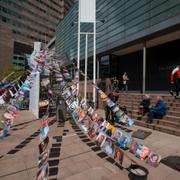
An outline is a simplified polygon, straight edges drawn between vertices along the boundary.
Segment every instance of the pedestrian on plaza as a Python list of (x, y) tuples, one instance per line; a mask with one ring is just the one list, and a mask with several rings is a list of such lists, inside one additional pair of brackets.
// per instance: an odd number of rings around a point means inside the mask
[(100, 80), (99, 81), (98, 85), (100, 89), (104, 92), (106, 91), (106, 85), (105, 78), (103, 78)]
[(112, 83), (113, 89), (117, 88), (119, 86), (119, 82), (117, 78), (118, 77), (113, 77), (112, 79)]
[(157, 96), (157, 100), (155, 106), (151, 107), (148, 114), (148, 118), (147, 123), (151, 123), (153, 122), (153, 118), (155, 118), (162, 119), (166, 114), (167, 108), (165, 103), (161, 97), (159, 96)]
[[(107, 121), (113, 124), (114, 124), (115, 115), (114, 114), (111, 108), (107, 105), (105, 107), (105, 116)], [(111, 100), (112, 101), (115, 103), (117, 103), (120, 93), (119, 92), (119, 88), (115, 88), (108, 96)]]
[(128, 91), (128, 84), (129, 78), (127, 72), (124, 72), (123, 76), (122, 77), (123, 82), (123, 86), (122, 90), (126, 92)]
[(56, 118), (59, 123), (64, 123), (66, 121), (67, 117), (67, 110), (66, 105), (62, 96), (60, 94), (57, 98), (56, 105)]
[(145, 94), (143, 99), (140, 103), (139, 108), (138, 115), (143, 116), (148, 112), (149, 112), (150, 100), (150, 96), (147, 94)]
[(112, 90), (112, 86), (111, 79), (109, 78), (107, 78), (105, 82), (106, 84), (106, 92), (105, 90), (106, 94), (109, 94)]
[(180, 88), (180, 64), (174, 69), (173, 70), (171, 73), (170, 80), (171, 78), (171, 84), (173, 85), (175, 89), (172, 88), (170, 91), (170, 93), (173, 97), (174, 95), (174, 90), (176, 93), (175, 99), (176, 97), (177, 99), (180, 98), (179, 94)]

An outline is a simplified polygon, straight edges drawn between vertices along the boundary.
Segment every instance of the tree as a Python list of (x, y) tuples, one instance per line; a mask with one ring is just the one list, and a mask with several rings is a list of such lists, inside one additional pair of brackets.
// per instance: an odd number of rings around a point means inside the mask
[[(22, 75), (23, 75), (25, 71), (23, 70), (17, 70), (16, 65), (13, 64), (3, 69), (2, 74), (0, 77), (1, 82), (3, 79), (8, 78), (5, 80), (12, 81), (16, 79)], [(14, 74), (12, 74), (12, 75), (8, 77), (8, 75), (9, 75), (14, 72)]]

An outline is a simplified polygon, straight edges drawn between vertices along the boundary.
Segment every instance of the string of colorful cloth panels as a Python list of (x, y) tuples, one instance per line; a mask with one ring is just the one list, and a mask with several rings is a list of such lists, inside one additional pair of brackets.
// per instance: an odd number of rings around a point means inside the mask
[[(35, 73), (33, 72), (27, 76), (27, 78), (19, 89), (17, 93), (16, 91), (16, 96), (14, 93), (10, 98), (9, 96), (10, 101), (10, 105), (8, 106), (7, 107), (5, 111), (2, 116), (2, 118), (0, 122), (0, 141), (2, 141), (8, 134), (11, 127), (12, 125), (13, 127), (13, 122), (17, 115), (19, 109), (21, 109), (22, 103), (28, 96), (29, 94), (29, 92), (33, 84), (33, 81), (35, 77)], [(4, 97), (6, 96), (5, 94)], [(13, 97), (15, 98), (12, 98)]]
[[(0, 121), (0, 141), (2, 141), (8, 134), (10, 129), (13, 125), (13, 122), (17, 115), (19, 109), (23, 108), (22, 107), (23, 102), (28, 98), (29, 98), (29, 92), (33, 85), (33, 81), (36, 77), (37, 73), (40, 72), (45, 76), (49, 76), (49, 72), (50, 72), (47, 66), (44, 65), (45, 61), (45, 52), (43, 51), (39, 52), (36, 52), (31, 60), (31, 61), (35, 61), (36, 65), (31, 66), (31, 72), (27, 77), (20, 88), (19, 88), (17, 92), (8, 91), (7, 94), (5, 93), (2, 98), (5, 100), (1, 102), (4, 103), (4, 104), (10, 102), (10, 104), (5, 111), (2, 116), (2, 118)], [(10, 95), (8, 94), (9, 92), (10, 94)], [(34, 64), (35, 64), (35, 63), (31, 63)]]
[[(64, 82), (64, 80), (67, 79), (67, 70), (65, 70), (61, 72), (59, 71), (58, 73), (60, 77), (60, 73), (61, 75), (61, 80), (59, 80), (59, 77), (57, 79), (62, 87), (63, 90), (62, 95), (73, 117), (78, 124), (82, 127), (89, 137), (93, 140), (110, 156), (114, 158), (116, 158), (118, 152), (121, 157), (119, 161), (120, 165), (122, 162), (122, 157), (124, 154), (122, 150), (121, 149), (125, 150), (127, 149), (138, 158), (144, 161), (147, 157), (147, 162), (150, 166), (157, 167), (160, 162), (161, 158), (162, 157), (158, 154), (153, 152), (146, 146), (139, 143), (132, 138), (129, 134), (125, 133), (124, 133), (118, 128), (117, 128), (99, 116), (90, 105), (86, 104), (84, 100), (81, 100), (79, 106), (77, 103), (76, 93), (77, 91), (75, 83), (71, 84), (71, 85)], [(100, 97), (103, 93), (103, 99), (107, 99), (105, 100), (108, 101), (107, 95), (98, 88)], [(65, 79), (62, 78), (65, 76), (62, 74), (66, 73)], [(124, 124), (125, 125), (127, 125), (126, 120)]]
[[(38, 167), (37, 178), (38, 180), (47, 178), (49, 174), (49, 166), (48, 162), (49, 152), (48, 143), (49, 145), (49, 139), (48, 135), (49, 131), (49, 97), (48, 100), (43, 101), (39, 101), (39, 108), (44, 107), (46, 107), (46, 111), (44, 116), (40, 119), (39, 137), (38, 141), (39, 143), (38, 148), (39, 146), (39, 149)], [(47, 89), (49, 89), (48, 94), (48, 95), (52, 94), (49, 92), (51, 92), (48, 85), (49, 85), (50, 81), (49, 79), (50, 75), (50, 71), (52, 70), (52, 67), (47, 64), (46, 60), (46, 56), (47, 52), (45, 51), (43, 51), (36, 54), (33, 51), (31, 58), (31, 63), (34, 64), (33, 60), (34, 61), (38, 63), (36, 67), (32, 67), (34, 68), (39, 72), (41, 77), (40, 81), (41, 87), (43, 87)], [(40, 94), (43, 90), (45, 89), (40, 89)]]
[[(102, 91), (96, 84), (92, 83), (92, 87), (93, 86), (96, 88), (97, 92), (99, 95), (102, 101), (106, 103), (107, 106), (111, 109), (114, 114), (115, 118), (115, 121), (117, 121), (126, 126), (131, 127), (133, 126), (134, 122), (127, 114), (118, 107), (118, 105), (117, 105)], [(75, 80), (74, 78), (73, 82), (77, 82), (78, 78), (78, 73), (82, 75), (84, 78), (85, 76), (85, 74), (79, 69), (77, 69), (76, 64), (77, 63), (73, 62), (73, 65), (76, 71), (75, 72)], [(116, 93), (115, 91), (112, 93)], [(88, 79), (90, 78), (88, 77), (87, 77)]]

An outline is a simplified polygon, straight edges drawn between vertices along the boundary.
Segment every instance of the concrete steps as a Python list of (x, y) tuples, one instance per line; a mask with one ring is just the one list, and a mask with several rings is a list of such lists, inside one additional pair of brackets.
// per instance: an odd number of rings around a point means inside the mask
[(135, 121), (135, 125), (141, 126), (144, 127), (151, 129), (160, 131), (165, 133), (174, 135), (179, 136), (180, 136), (180, 130), (175, 128), (169, 127), (167, 127), (163, 125), (151, 124), (147, 124), (146, 122), (137, 120), (133, 120)]
[[(173, 122), (180, 123), (180, 116), (176, 116), (167, 114), (168, 115), (164, 116), (163, 120), (165, 120)], [(132, 115), (136, 117), (138, 114), (138, 109), (135, 109), (137, 110), (127, 108), (128, 111), (130, 115)], [(148, 116), (146, 115), (142, 118), (146, 118)]]
[[(162, 119), (154, 119), (152, 124), (148, 124), (146, 123), (147, 119), (147, 115), (146, 115), (140, 120), (138, 120), (138, 107), (143, 98), (142, 94), (129, 93), (127, 94), (121, 94), (119, 98), (119, 105), (122, 106), (126, 106), (129, 116), (133, 118), (135, 122), (136, 125), (141, 126), (152, 129), (156, 130), (170, 134), (178, 136), (180, 136), (180, 101), (179, 99), (175, 99), (172, 97), (168, 95), (162, 95), (162, 96), (164, 100), (167, 104), (167, 107), (170, 109), (167, 111), (167, 115)], [(153, 105), (155, 104), (157, 95), (150, 95), (151, 97), (151, 105)]]
[[(167, 117), (162, 118), (164, 119), (153, 119), (153, 124), (157, 124), (169, 127), (175, 128), (180, 130), (180, 123), (175, 121), (170, 121), (165, 118)], [(142, 121), (146, 122), (147, 120), (147, 116), (143, 116), (145, 117), (141, 118), (141, 122)], [(138, 121), (138, 118), (139, 120), (138, 115), (132, 115), (133, 119), (137, 119)]]

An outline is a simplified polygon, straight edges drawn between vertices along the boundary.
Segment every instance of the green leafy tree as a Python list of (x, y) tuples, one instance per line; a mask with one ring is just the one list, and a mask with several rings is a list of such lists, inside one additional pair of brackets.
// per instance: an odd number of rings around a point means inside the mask
[[(2, 74), (0, 77), (1, 82), (4, 78), (8, 77), (8, 78), (5, 80), (12, 81), (16, 79), (22, 75), (23, 75), (25, 71), (23, 70), (17, 70), (16, 65), (13, 64), (3, 69)], [(13, 74), (9, 77), (7, 76), (10, 75), (12, 73), (14, 72), (14, 74)]]

